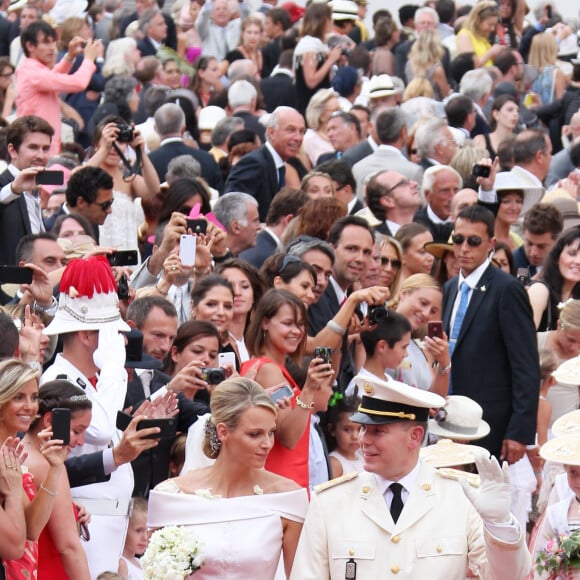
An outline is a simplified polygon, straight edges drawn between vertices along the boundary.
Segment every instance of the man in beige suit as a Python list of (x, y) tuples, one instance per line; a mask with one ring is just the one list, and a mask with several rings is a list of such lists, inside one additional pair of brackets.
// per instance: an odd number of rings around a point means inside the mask
[(380, 145), (376, 151), (354, 164), (352, 171), (357, 183), (357, 198), (364, 200), (364, 193), (363, 184), (366, 177), (380, 170), (387, 171), (396, 171), (420, 185), (422, 180), (423, 168), (417, 164), (413, 163), (406, 158), (402, 151), (405, 146), (407, 137), (406, 114), (399, 107), (388, 107), (379, 114), (374, 124), (375, 131)]
[(363, 396), (358, 411), (351, 419), (362, 425), (360, 439), (366, 472), (349, 474), (315, 488), (294, 561), (291, 580), (365, 580), (378, 578), (458, 580), (466, 578), (469, 569), (481, 579), (514, 580), (526, 578), (532, 564), (523, 532), (510, 512), (511, 493), (506, 463), (502, 470), (494, 457), (478, 456), (476, 462), (481, 480), (479, 488), (444, 478), (435, 470), (419, 461), (419, 451), (426, 431), (429, 408), (442, 406), (445, 400), (436, 394), (420, 390), (398, 382), (356, 377), (357, 384)]

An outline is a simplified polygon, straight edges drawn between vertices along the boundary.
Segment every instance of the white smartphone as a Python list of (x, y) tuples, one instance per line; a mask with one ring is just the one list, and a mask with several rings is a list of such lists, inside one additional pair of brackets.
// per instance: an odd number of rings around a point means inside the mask
[(195, 265), (196, 249), (196, 238), (194, 235), (182, 234), (180, 240), (180, 246), (179, 255), (182, 265), (191, 267)]
[(235, 370), (236, 368), (236, 363), (235, 354), (232, 352), (227, 352), (223, 353), (218, 353), (218, 366), (221, 368), (226, 368), (226, 366), (230, 367)]

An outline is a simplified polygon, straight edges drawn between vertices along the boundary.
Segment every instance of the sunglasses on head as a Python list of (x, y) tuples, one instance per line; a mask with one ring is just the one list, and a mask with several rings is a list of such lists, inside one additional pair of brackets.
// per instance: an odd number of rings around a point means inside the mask
[(283, 260), (279, 271), (278, 274), (282, 274), (287, 267), (291, 264), (294, 263), (298, 263), (302, 261), (299, 257), (292, 255), (286, 255)]
[(381, 264), (384, 268), (385, 267), (391, 264), (392, 268), (397, 269), (401, 268), (401, 260), (397, 259), (392, 259), (385, 257), (381, 257)]
[(460, 234), (456, 234), (452, 236), (452, 240), (453, 244), (458, 245), (462, 245), (466, 241), (470, 247), (477, 247), (481, 245), (483, 241), (481, 237), (477, 236), (465, 236)]
[(106, 211), (110, 208), (111, 208), (114, 202), (114, 199), (99, 203), (95, 202), (95, 204), (99, 206), (102, 210), (102, 211)]

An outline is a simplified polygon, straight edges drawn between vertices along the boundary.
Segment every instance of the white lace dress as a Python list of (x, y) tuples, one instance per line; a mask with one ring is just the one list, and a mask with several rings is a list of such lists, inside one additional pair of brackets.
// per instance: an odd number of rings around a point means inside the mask
[(224, 578), (231, 580), (247, 580), (254, 577), (263, 580), (276, 580), (285, 578), (281, 559), (283, 534), (281, 518), (303, 523), (308, 507), (308, 497), (305, 489), (288, 492), (228, 498), (211, 495), (211, 490), (198, 490), (197, 494), (184, 493), (172, 479), (161, 483), (150, 493), (148, 511), (148, 528), (159, 528), (171, 525), (177, 525), (189, 528), (203, 544), (204, 566), (192, 576), (197, 580)]
[(138, 227), (144, 222), (145, 218), (141, 203), (141, 198), (134, 199), (128, 194), (114, 189), (113, 194), (114, 202), (112, 206), (112, 213), (108, 215), (103, 225), (99, 227), (99, 245), (105, 247), (113, 247), (119, 250), (138, 250)]

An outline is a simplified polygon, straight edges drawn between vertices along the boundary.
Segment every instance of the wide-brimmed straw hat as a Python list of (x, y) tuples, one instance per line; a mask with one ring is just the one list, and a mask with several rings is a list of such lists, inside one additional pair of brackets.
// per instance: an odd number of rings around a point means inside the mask
[(573, 388), (580, 386), (580, 356), (577, 356), (562, 363), (552, 374), (555, 380), (562, 386), (569, 386)]
[(580, 410), (574, 410), (574, 411), (564, 414), (555, 421), (552, 426), (552, 434), (559, 437), (576, 434), (580, 435)]
[(457, 443), (449, 439), (441, 439), (436, 444), (421, 448), (420, 453), (420, 457), (423, 462), (435, 468), (450, 467), (470, 464), (475, 462), (475, 456), (485, 455), (489, 457), (489, 452), (485, 449), (479, 446)]
[(482, 419), (483, 413), (483, 409), (478, 403), (467, 397), (459, 395), (452, 395), (446, 398), (445, 406), (438, 411), (434, 418), (429, 420), (429, 433), (441, 437), (461, 441), (472, 441), (483, 438), (488, 435), (490, 431), (490, 427), (488, 423)]
[(540, 449), (540, 456), (545, 460), (566, 465), (580, 466), (580, 434), (557, 437), (545, 443)]

